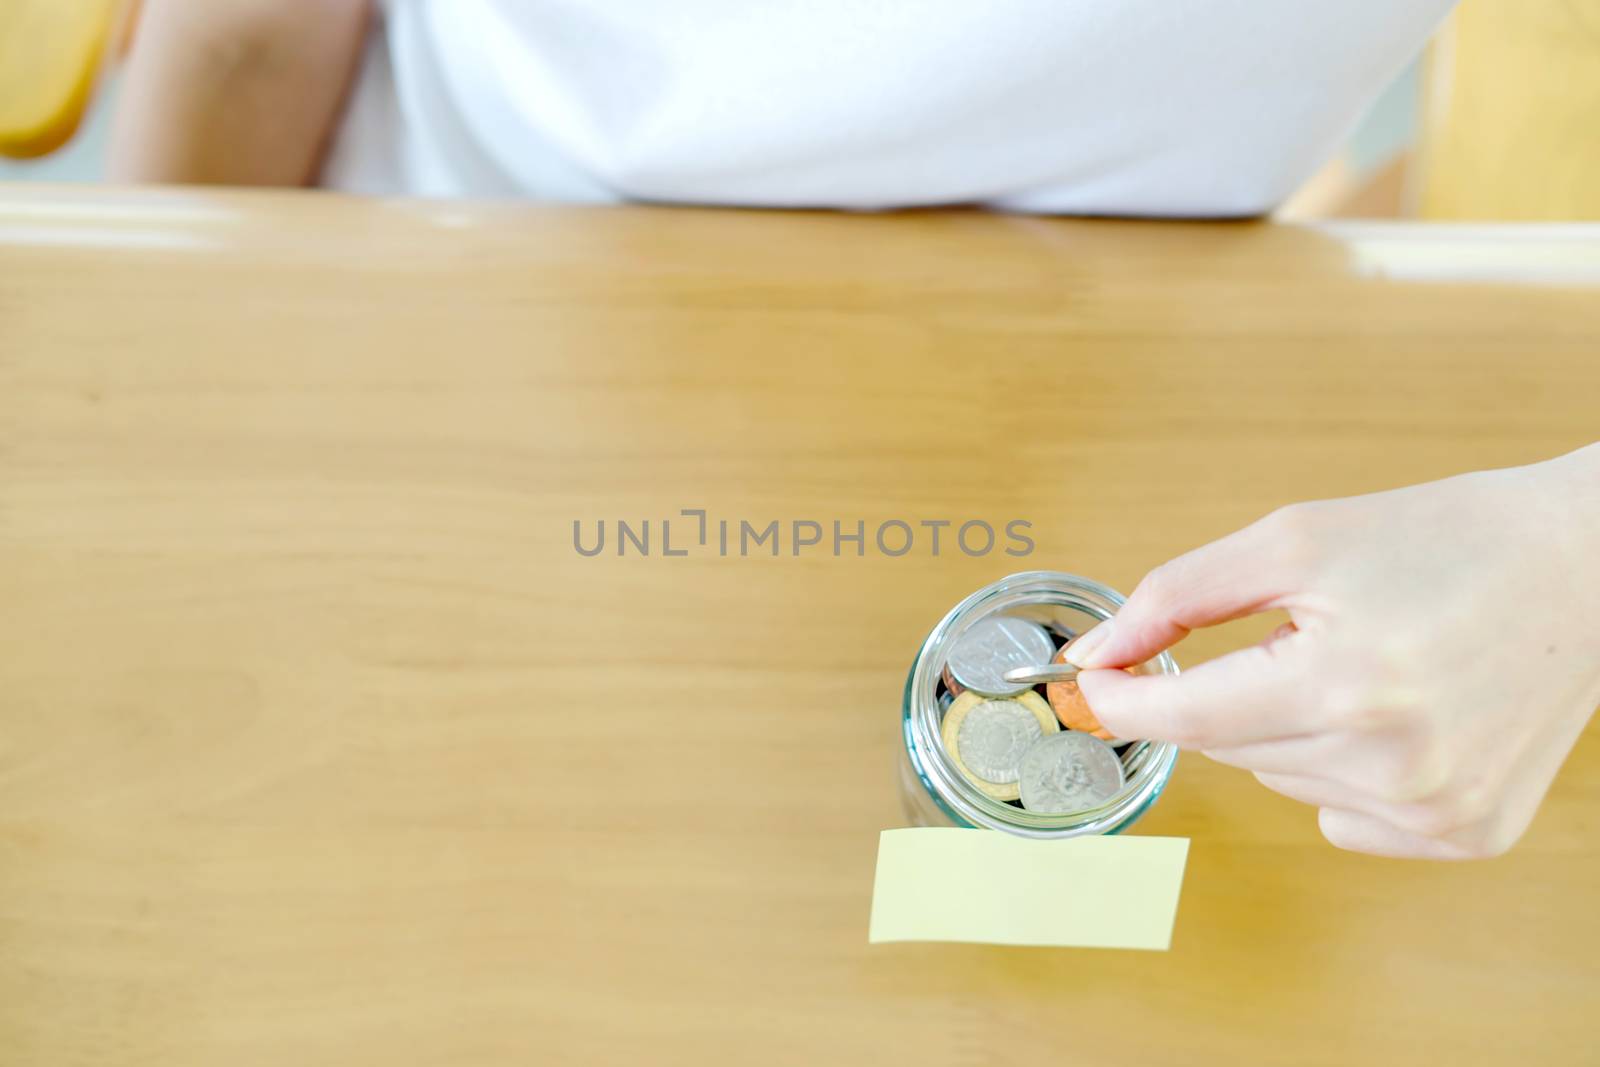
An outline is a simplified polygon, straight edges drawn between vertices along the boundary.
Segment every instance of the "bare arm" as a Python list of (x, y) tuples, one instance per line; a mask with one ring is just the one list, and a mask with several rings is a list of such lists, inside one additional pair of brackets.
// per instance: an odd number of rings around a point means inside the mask
[(359, 59), (371, 0), (143, 0), (114, 120), (109, 162), (111, 179), (128, 182), (203, 183), (293, 186), (313, 182)]

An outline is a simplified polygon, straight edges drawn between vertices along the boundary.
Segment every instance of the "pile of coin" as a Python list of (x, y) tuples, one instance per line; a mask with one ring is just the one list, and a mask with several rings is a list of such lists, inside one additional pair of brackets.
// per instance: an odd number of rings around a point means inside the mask
[(1124, 767), (1117, 745), (1085, 702), (1063, 655), (1075, 634), (1059, 628), (1060, 647), (1050, 629), (1028, 619), (993, 615), (972, 625), (953, 646), (941, 674), (938, 695), (942, 712), (941, 739), (953, 763), (970, 783), (990, 797), (1042, 814), (1070, 814), (1097, 807), (1114, 797), (1124, 786)]

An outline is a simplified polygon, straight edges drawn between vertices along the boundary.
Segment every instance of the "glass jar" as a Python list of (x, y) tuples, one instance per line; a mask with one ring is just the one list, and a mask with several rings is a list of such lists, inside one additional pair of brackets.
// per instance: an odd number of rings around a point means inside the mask
[[(989, 797), (967, 780), (947, 753), (941, 739), (940, 675), (952, 647), (977, 621), (994, 616), (1014, 616), (1041, 624), (1061, 639), (1069, 639), (1114, 614), (1126, 598), (1104, 585), (1064, 572), (1034, 571), (1011, 575), (975, 592), (954, 607), (931, 631), (920, 648), (906, 681), (902, 711), (903, 743), (900, 748), (901, 795), (907, 813), (913, 825), (991, 828), (1029, 837), (1050, 838), (1116, 833), (1134, 823), (1155, 801), (1173, 772), (1178, 750), (1173, 744), (1137, 740), (1120, 747), (1125, 780), (1122, 790), (1101, 806), (1069, 815), (1035, 813)], [(1136, 669), (1137, 673), (1179, 673), (1169, 653), (1165, 653)]]

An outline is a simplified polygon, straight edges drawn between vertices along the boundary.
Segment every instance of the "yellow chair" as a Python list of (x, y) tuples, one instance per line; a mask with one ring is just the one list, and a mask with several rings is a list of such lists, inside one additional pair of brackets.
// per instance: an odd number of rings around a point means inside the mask
[(113, 38), (122, 4), (119, 0), (0, 0), (0, 155), (23, 159), (45, 155), (70, 140), (89, 103), (109, 40)]
[(1464, 0), (1434, 45), (1416, 176), (1420, 216), (1432, 219), (1544, 220), (1600, 220), (1600, 0)]

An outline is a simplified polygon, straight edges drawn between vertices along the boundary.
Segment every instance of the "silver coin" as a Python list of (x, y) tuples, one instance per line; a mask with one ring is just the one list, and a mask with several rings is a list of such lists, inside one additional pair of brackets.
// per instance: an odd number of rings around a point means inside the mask
[(985, 695), (1008, 696), (1026, 691), (1030, 685), (1006, 682), (1002, 676), (1006, 670), (1049, 663), (1055, 651), (1055, 644), (1042, 626), (1022, 619), (1007, 617), (991, 617), (974, 624), (959, 640), (950, 653), (948, 665), (953, 676), (965, 687)]
[(1073, 730), (1043, 736), (1030, 747), (1019, 763), (1020, 799), (1027, 810), (1051, 814), (1070, 814), (1099, 806), (1117, 794), (1124, 785), (1123, 766), (1112, 746), (1089, 734)]
[(1043, 683), (1076, 681), (1080, 669), (1074, 665), (1052, 663), (1042, 665), (1009, 669), (1002, 674), (1004, 681), (1032, 685)]
[(1034, 712), (1016, 700), (986, 700), (973, 708), (961, 723), (956, 735), (959, 759), (972, 773), (986, 781), (1001, 785), (1017, 782), (1020, 763), (1024, 755), (1044, 732)]

